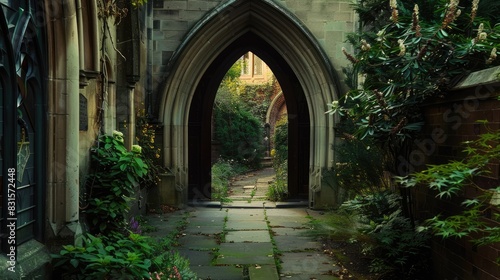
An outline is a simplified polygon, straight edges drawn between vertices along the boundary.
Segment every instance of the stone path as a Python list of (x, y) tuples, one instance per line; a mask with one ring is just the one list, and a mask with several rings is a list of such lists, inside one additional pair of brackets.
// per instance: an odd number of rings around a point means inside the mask
[[(211, 204), (203, 205), (199, 204), (184, 210), (166, 214), (148, 216), (149, 223), (159, 229), (154, 235), (161, 236), (173, 228), (181, 219), (185, 219), (186, 224), (178, 241), (180, 254), (189, 259), (192, 270), (198, 274), (199, 279), (224, 280), (237, 280), (242, 279), (253, 280), (296, 279), (338, 279), (331, 274), (339, 269), (331, 258), (323, 253), (322, 245), (306, 235), (307, 230), (307, 224), (317, 213), (304, 207), (283, 207), (292, 205), (276, 204), (265, 201), (260, 195), (258, 183), (264, 181), (270, 181), (265, 169), (262, 174), (258, 173), (238, 182), (245, 186), (252, 186), (249, 182), (253, 180), (256, 187), (253, 192), (248, 188), (241, 187), (240, 193), (233, 191), (233, 195), (239, 196), (242, 200), (235, 200), (231, 203), (216, 207)], [(261, 191), (266, 187), (260, 185)]]

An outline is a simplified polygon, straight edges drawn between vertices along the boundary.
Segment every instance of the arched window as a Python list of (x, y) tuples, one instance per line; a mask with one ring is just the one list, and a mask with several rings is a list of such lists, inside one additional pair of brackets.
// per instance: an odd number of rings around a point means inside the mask
[(31, 239), (42, 239), (44, 188), (44, 132), (45, 110), (44, 103), (45, 90), (43, 75), (45, 68), (43, 61), (43, 45), (41, 41), (42, 32), (37, 26), (35, 17), (37, 9), (34, 1), (1, 1), (0, 18), (0, 107), (1, 111), (0, 126), (1, 173), (0, 194), (2, 198), (0, 204), (0, 221), (2, 234), (0, 238), (2, 251), (9, 252), (13, 243), (11, 239), (15, 238), (15, 245), (19, 245)]

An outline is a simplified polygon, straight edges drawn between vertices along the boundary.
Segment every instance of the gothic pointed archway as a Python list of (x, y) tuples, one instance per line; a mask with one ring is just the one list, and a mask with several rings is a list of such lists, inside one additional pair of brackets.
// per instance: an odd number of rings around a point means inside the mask
[(233, 63), (247, 51), (252, 51), (264, 60), (270, 67), (282, 86), (287, 104), (289, 121), (289, 190), (293, 196), (308, 196), (312, 206), (321, 191), (321, 170), (330, 167), (333, 161), (331, 146), (333, 142), (333, 117), (323, 114), (327, 109), (325, 105), (335, 99), (339, 88), (329, 60), (313, 37), (296, 18), (271, 0), (232, 0), (215, 9), (194, 27), (173, 58), (169, 67), (160, 109), (160, 118), (165, 125), (164, 148), (165, 164), (174, 172), (177, 189), (183, 193), (184, 200), (210, 197), (210, 117), (215, 94), (224, 75)]
[(308, 197), (308, 169), (309, 149), (303, 150), (299, 147), (309, 147), (309, 138), (306, 132), (310, 130), (309, 114), (305, 97), (297, 77), (281, 55), (265, 41), (252, 32), (247, 32), (234, 41), (222, 52), (215, 59), (202, 77), (196, 88), (190, 107), (188, 130), (189, 159), (189, 198), (197, 198), (210, 197), (210, 177), (211, 157), (210, 124), (214, 99), (221, 80), (231, 65), (246, 52), (250, 51), (262, 58), (275, 74), (284, 92), (287, 104), (289, 119), (289, 155), (288, 159), (289, 179), (288, 187), (289, 195), (293, 198)]

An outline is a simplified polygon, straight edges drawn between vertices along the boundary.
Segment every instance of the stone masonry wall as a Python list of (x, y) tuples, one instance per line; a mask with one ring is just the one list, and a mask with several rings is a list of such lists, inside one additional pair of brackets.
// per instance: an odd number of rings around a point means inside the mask
[[(177, 50), (192, 27), (210, 11), (225, 1), (219, 0), (153, 0), (153, 28), (152, 32), (153, 70), (153, 92), (157, 95), (162, 81), (168, 73), (166, 73), (166, 66), (172, 56)], [(355, 13), (350, 6), (350, 0), (274, 0), (287, 9), (305, 25), (325, 51), (335, 69), (339, 73), (339, 77), (343, 76), (341, 69), (347, 62), (342, 53), (342, 47), (350, 48), (345, 42), (347, 34), (355, 31), (357, 21)]]

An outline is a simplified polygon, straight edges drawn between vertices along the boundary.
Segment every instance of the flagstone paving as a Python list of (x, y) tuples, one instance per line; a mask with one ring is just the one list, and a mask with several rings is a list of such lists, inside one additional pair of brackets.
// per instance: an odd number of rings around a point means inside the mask
[[(214, 207), (213, 203), (205, 204), (198, 203), (193, 207), (172, 213), (150, 216), (149, 223), (159, 229), (150, 235), (158, 237), (164, 236), (175, 227), (172, 223), (177, 224), (180, 231), (177, 250), (190, 261), (190, 266), (200, 279), (221, 280), (234, 280), (317, 279), (338, 279), (331, 274), (339, 269), (331, 257), (323, 253), (322, 245), (311, 237), (307, 236), (309, 217), (316, 215), (313, 210), (308, 209), (302, 204), (295, 204), (288, 208), (286, 204), (277, 204), (260, 200), (264, 196), (268, 184), (272, 179), (272, 173), (267, 169), (260, 173), (256, 172), (232, 183), (240, 190), (232, 193), (238, 197), (242, 197), (242, 201), (235, 201)], [(252, 188), (242, 188), (251, 185), (256, 186), (251, 193), (246, 191)], [(181, 217), (185, 218), (181, 224)]]

